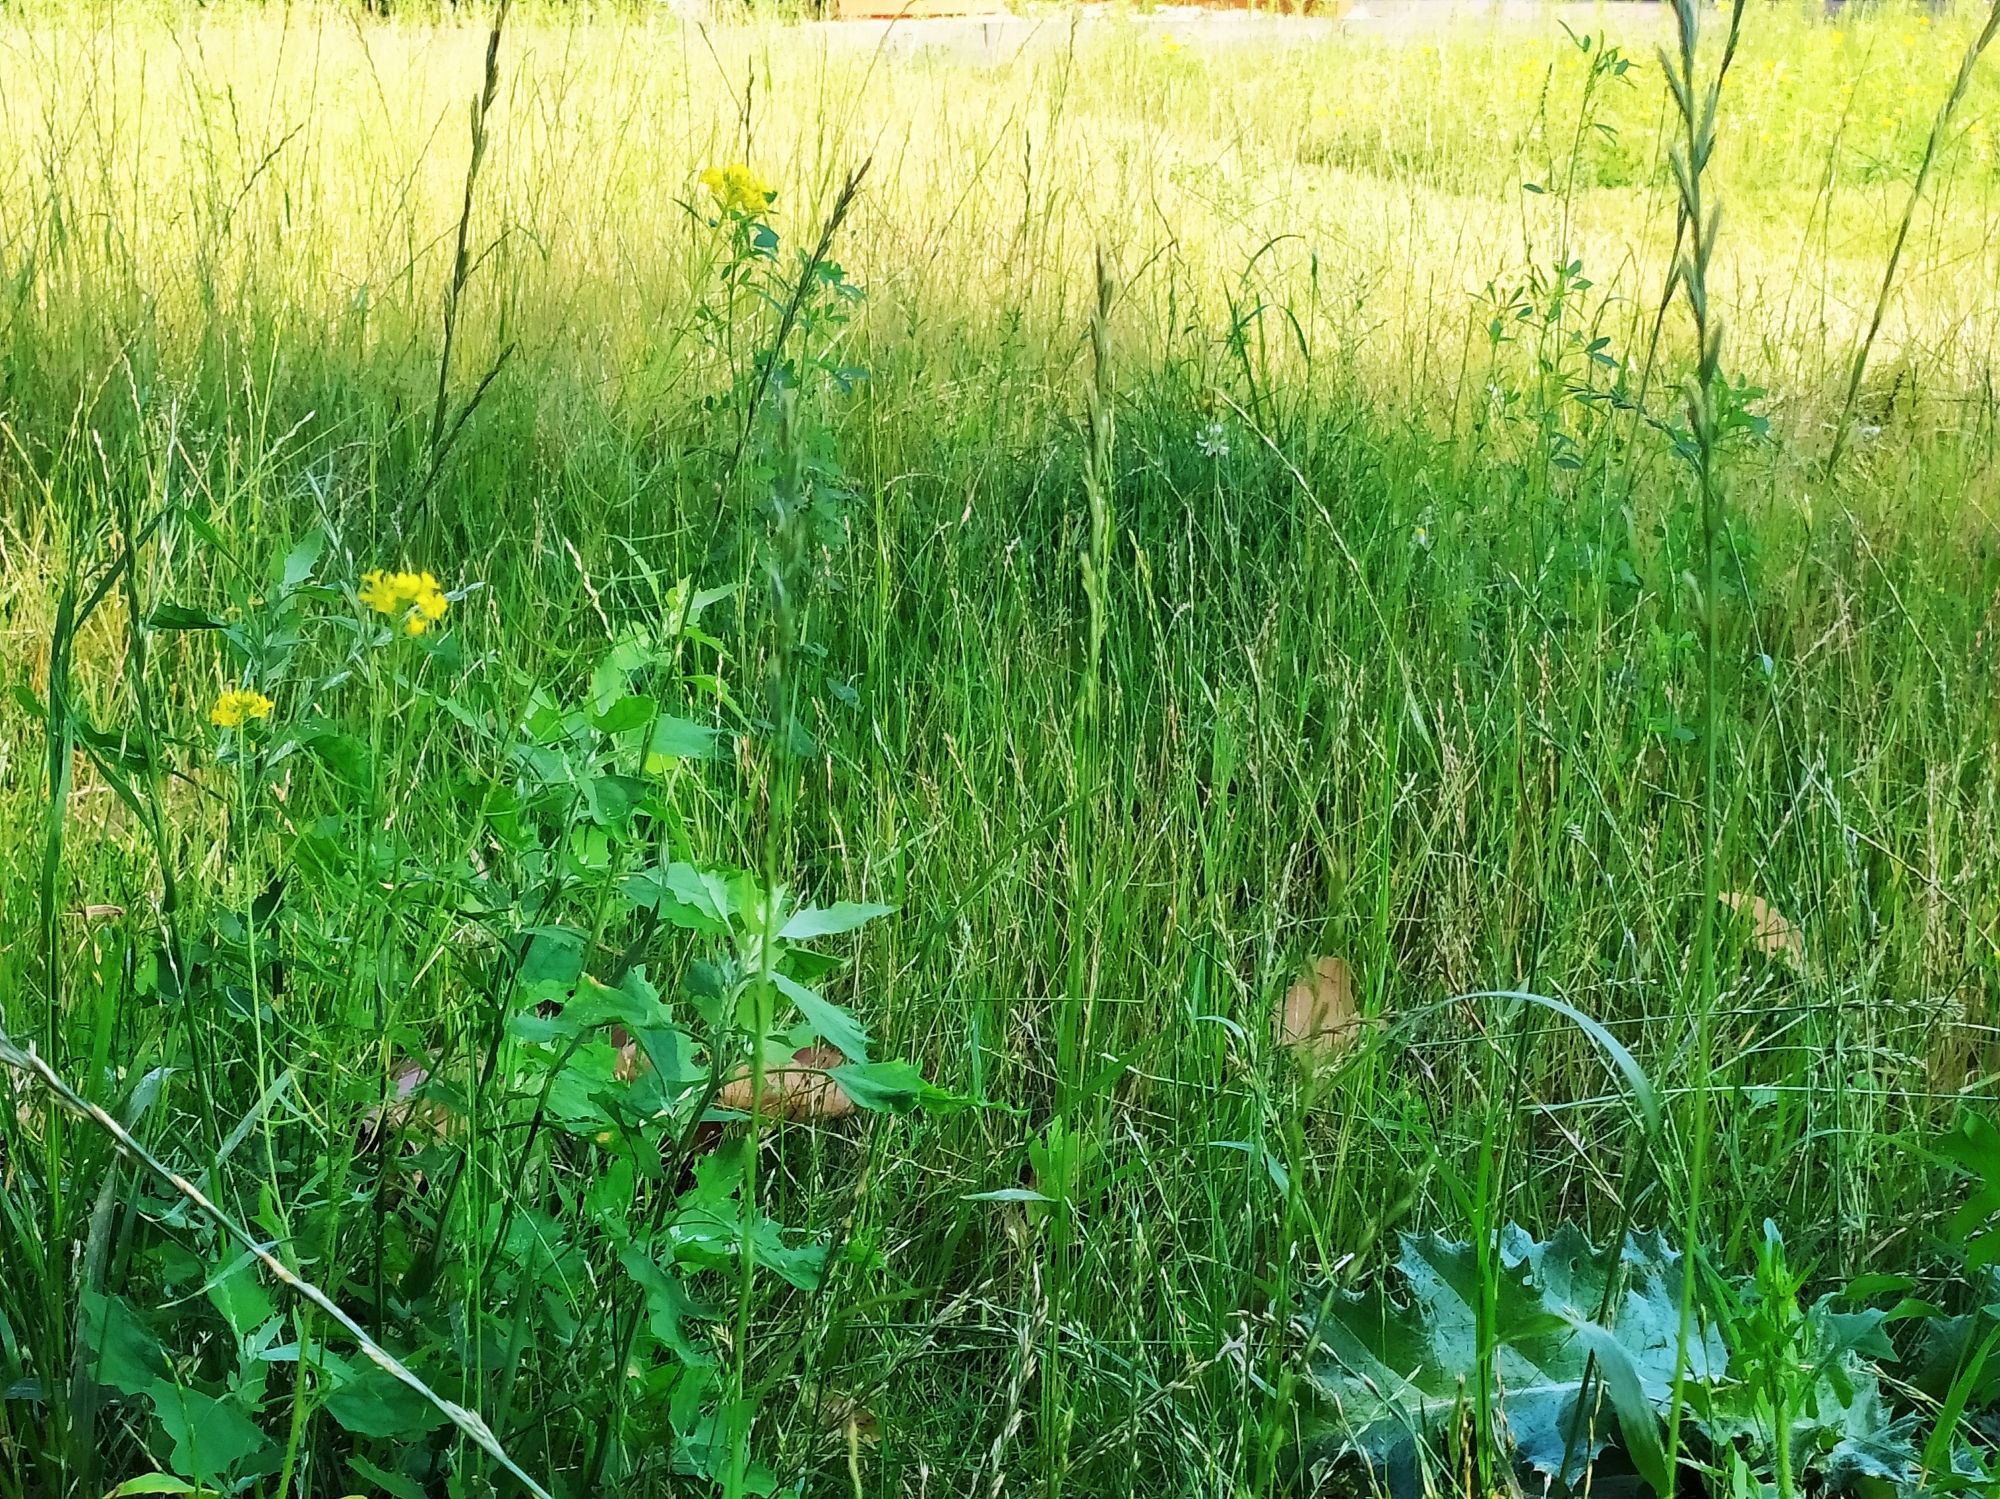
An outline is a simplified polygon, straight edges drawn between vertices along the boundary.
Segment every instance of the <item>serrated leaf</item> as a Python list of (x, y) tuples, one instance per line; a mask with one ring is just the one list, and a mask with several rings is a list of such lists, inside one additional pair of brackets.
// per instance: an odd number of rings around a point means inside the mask
[[(1906, 1486), (1916, 1470), (1915, 1416), (1893, 1417), (1883, 1394), (1875, 1367), (1854, 1350), (1875, 1345), (1879, 1327), (1852, 1314), (1832, 1314), (1829, 1297), (1816, 1304), (1802, 1320), (1800, 1335), (1776, 1354), (1797, 1369), (1810, 1372), (1811, 1384), (1790, 1396), (1790, 1444), (1795, 1474), (1813, 1477), (1817, 1491), (1837, 1494), (1866, 1480)], [(1713, 1446), (1735, 1450), (1756, 1471), (1769, 1471), (1775, 1446), (1770, 1405), (1761, 1381), (1752, 1378), (1747, 1363), (1742, 1382), (1715, 1385), (1691, 1392), (1690, 1408), (1698, 1428)]]
[(300, 539), (284, 559), (280, 574), (280, 590), (290, 593), (300, 587), (310, 578), (326, 544), (325, 531), (313, 531)]
[[(1495, 1428), (1505, 1432), (1520, 1462), (1554, 1479), (1571, 1483), (1606, 1444), (1606, 1436), (1580, 1404), (1593, 1346), (1577, 1325), (1594, 1322), (1604, 1303), (1609, 1256), (1569, 1228), (1544, 1243), (1509, 1225), (1482, 1266), (1474, 1246), (1429, 1235), (1401, 1237), (1393, 1297), (1386, 1288), (1328, 1294), (1313, 1326), (1313, 1378), (1325, 1400), (1331, 1437), (1382, 1470), (1408, 1463), (1417, 1441), (1449, 1424), (1479, 1390), (1480, 1302), (1491, 1301), (1493, 1364), (1488, 1372)], [(1617, 1255), (1618, 1286), (1610, 1328), (1598, 1328), (1622, 1353), (1614, 1402), (1622, 1394), (1638, 1431), (1637, 1401), (1658, 1412), (1670, 1397), (1679, 1341), (1679, 1257), (1656, 1235), (1630, 1234)], [(1721, 1379), (1727, 1355), (1705, 1316), (1687, 1354), (1691, 1379)]]

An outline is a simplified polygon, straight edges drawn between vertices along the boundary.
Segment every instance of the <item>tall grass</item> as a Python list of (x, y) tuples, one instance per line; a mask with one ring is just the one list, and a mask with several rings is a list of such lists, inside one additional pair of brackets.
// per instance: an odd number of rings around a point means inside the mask
[[(516, 764), (505, 738), (643, 628), (677, 641), (673, 670), (704, 723), (741, 732), (660, 794), (674, 854), (754, 871), (816, 903), (882, 902), (827, 984), (890, 1054), (983, 1106), (870, 1121), (754, 1127), (752, 1149), (704, 1157), (692, 1131), (668, 1165), (730, 1160), (750, 1202), (844, 1250), (820, 1290), (763, 1290), (768, 1246), (735, 1260), (726, 1317), (694, 1318), (722, 1370), (719, 1488), (813, 1493), (1266, 1493), (1298, 1473), (1309, 1404), (1297, 1315), (1312, 1290), (1379, 1270), (1404, 1229), (1700, 1229), (1714, 1264), (1747, 1267), (1767, 1218), (1826, 1285), (1875, 1271), (1943, 1285), (1953, 1178), (1923, 1153), (1964, 1107), (1990, 1099), (2000, 772), (1995, 770), (1993, 371), (2000, 285), (1989, 73), (1955, 76), (1982, 17), (1884, 8), (1835, 23), (1789, 7), (1746, 13), (1698, 196), (1671, 153), (1709, 154), (1659, 75), (1664, 18), (1637, 7), (1570, 19), (1573, 30), (1471, 18), (1403, 37), (1291, 25), (1217, 40), (1176, 18), (1031, 16), (993, 40), (957, 33), (683, 25), (660, 10), (542, 7), (515, 0), (498, 68), (492, 14), (37, 4), (0, 14), (0, 1024), (393, 1352), (449, 1374), (449, 1398), (555, 1493), (690, 1488), (658, 1377), (663, 1333), (631, 1297), (606, 1235), (664, 1221), (680, 1187), (559, 1134), (563, 1093), (516, 1103), (496, 1058), (532, 933), (561, 919), (592, 938), (589, 972), (686, 979), (698, 948), (606, 905), (506, 912), (523, 944), (501, 950), (475, 881), (527, 868), (489, 795)], [(330, 1494), (381, 1484), (285, 1360), (243, 1352), (241, 1247), (126, 1168), (103, 1135), (32, 1095), (0, 1111), (0, 1496), (94, 1493), (166, 1459), (168, 1443), (121, 1405), (61, 1400), (108, 1293), (209, 1338), (170, 1350), (189, 1385), (262, 1379), (257, 1421), (283, 1452), (249, 1491)], [(360, 779), (302, 748), (265, 783), (219, 759), (210, 703), (236, 682), (209, 615), (286, 662), (274, 720), (354, 742)], [(349, 638), (325, 620), (367, 567), (428, 567), (462, 595), (437, 653), (368, 656), (343, 677)], [(1276, 1045), (1271, 1010), (1304, 961), (1339, 954), (1355, 974), (1365, 1040), (1314, 1074)], [(742, 158), (774, 181), (780, 249), (768, 267), (717, 228), (696, 173)], [(1603, 1021), (1651, 1079), (1662, 1121), (1634, 1150), (1631, 1098), (1577, 1025), (1504, 991), (1549, 995)], [(482, 1493), (501, 1471), (435, 1433), (395, 1449), (418, 1492)], [(1730, 332), (1660, 314), (1662, 286), (1699, 298)], [(867, 294), (838, 317), (817, 296), (833, 260)], [(281, 1343), (310, 1350), (328, 1331), (287, 1301)], [(423, 1058), (435, 1088), (396, 1110), (399, 1070)], [(823, 533), (800, 496), (849, 489)], [(1697, 91), (1719, 38), (1677, 58)]]

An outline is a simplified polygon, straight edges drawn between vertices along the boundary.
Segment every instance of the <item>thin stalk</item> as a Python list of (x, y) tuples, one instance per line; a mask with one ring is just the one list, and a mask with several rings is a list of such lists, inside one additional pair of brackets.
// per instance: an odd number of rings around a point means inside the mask
[(1885, 317), (1899, 263), (1941, 141), (1968, 89), (1978, 59), (2000, 30), (2000, 0), (1994, 0), (1984, 25), (1965, 52), (1951, 88), (1934, 121), (1887, 260), (1868, 329), (1854, 357), (1825, 472), (1830, 478), (1842, 456), (1869, 355)]
[(1703, 542), (1704, 749), (1702, 793), (1702, 899), (1698, 928), (1699, 975), (1694, 1000), (1696, 1010), (1690, 1159), (1683, 1228), (1683, 1269), (1675, 1372), (1668, 1418), (1666, 1455), (1669, 1471), (1676, 1465), (1686, 1393), (1687, 1354), (1695, 1318), (1696, 1263), (1708, 1166), (1716, 984), (1715, 911), (1719, 894), (1719, 851), (1724, 830), (1720, 790), (1719, 593), (1723, 525), (1718, 471), (1721, 326), (1711, 307), (1707, 277), (1717, 237), (1719, 209), (1704, 197), (1705, 172), (1714, 152), (1720, 89), (1740, 32), (1743, 0), (1733, 3), (1723, 61), (1712, 80), (1697, 94), (1698, 0), (1674, 0), (1678, 55), (1661, 54), (1663, 69), (1682, 122), (1683, 136), (1671, 159), (1686, 230), (1686, 253), (1677, 266), (1677, 277), (1694, 326), (1698, 361), (1684, 392)]
[[(470, 122), (470, 149), (458, 223), (452, 269), (443, 305), (443, 328), (435, 396), (427, 440), (428, 464), (418, 502), (420, 506), (442, 465), (446, 451), (449, 386), (463, 294), (471, 276), (469, 240), (478, 180), (489, 139), (488, 119), (497, 95), (500, 45), (511, 0), (499, 0), (487, 41), (481, 89), (474, 102)], [(476, 389), (448, 435), (454, 439), (508, 357), (512, 349), (504, 350)]]

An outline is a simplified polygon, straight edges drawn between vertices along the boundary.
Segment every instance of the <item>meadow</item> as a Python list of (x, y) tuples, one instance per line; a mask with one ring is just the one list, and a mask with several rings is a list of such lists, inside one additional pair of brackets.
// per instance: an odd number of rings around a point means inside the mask
[(0, 14), (0, 1496), (1017, 1495), (1993, 1493), (2000, 1490), (2000, 1015), (1996, 365), (2000, 360), (2000, 9), (1607, 6), (1422, 24), (1029, 7), (1003, 25), (858, 27), (637, 5), (21, 0)]

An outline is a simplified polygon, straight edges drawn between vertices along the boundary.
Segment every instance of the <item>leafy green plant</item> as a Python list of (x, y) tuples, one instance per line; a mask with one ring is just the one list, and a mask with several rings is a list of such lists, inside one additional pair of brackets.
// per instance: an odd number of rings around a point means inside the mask
[(1840, 1295), (1829, 1294), (1807, 1305), (1799, 1300), (1807, 1278), (1791, 1265), (1776, 1227), (1766, 1222), (1753, 1276), (1742, 1282), (1710, 1273), (1711, 1302), (1733, 1361), (1730, 1380), (1691, 1386), (1690, 1409), (1716, 1461), (1742, 1468), (1781, 1497), (1796, 1494), (1809, 1482), (1818, 1492), (1837, 1493), (1878, 1482), (1913, 1493), (1916, 1479), (1915, 1417), (1891, 1414), (1877, 1366), (1897, 1359), (1885, 1326), (1890, 1313), (1869, 1306), (1842, 1310)]
[[(837, 1255), (868, 1256), (866, 1245), (780, 1224), (746, 1189), (749, 1140), (716, 1133), (745, 1116), (719, 1097), (738, 1078), (754, 1113), (763, 1073), (818, 1045), (838, 1054), (819, 1070), (855, 1110), (884, 1113), (961, 1105), (906, 1063), (875, 1056), (866, 1027), (818, 987), (835, 965), (821, 947), (888, 913), (882, 904), (810, 906), (749, 874), (685, 857), (684, 768), (714, 753), (719, 730), (663, 709), (661, 694), (684, 688), (679, 653), (702, 649), (701, 613), (729, 592), (666, 592), (659, 615), (680, 633), (633, 628), (604, 653), (575, 703), (528, 684), (518, 725), (504, 717), (423, 607), (442, 617), (454, 598), (407, 575), (428, 606), (314, 581), (319, 546), (293, 552), (269, 600), (233, 623), (202, 621), (240, 662), (238, 682), (217, 709), (217, 763), (237, 787), (239, 857), (263, 863), (246, 910), (220, 910), (205, 935), (156, 952), (147, 970), (194, 1014), (234, 1014), (251, 1032), (268, 1102), (294, 1075), (283, 1039), (314, 1014), (318, 1030), (377, 1027), (392, 1092), (342, 1087), (327, 1101), (346, 1114), (309, 1155), (272, 1146), (269, 1118), (255, 1113), (217, 1153), (217, 1167), (247, 1135), (266, 1140), (252, 1167), (272, 1238), (331, 1247), (353, 1197), (375, 1202), (373, 1280), (343, 1287), (394, 1328), (409, 1367), (457, 1400), (510, 1402), (512, 1373), (493, 1383), (487, 1360), (530, 1339), (577, 1345), (593, 1298), (612, 1335), (584, 1357), (627, 1371), (649, 1398), (627, 1401), (623, 1381), (585, 1393), (612, 1423), (593, 1467), (624, 1473), (630, 1452), (667, 1453), (675, 1471), (721, 1483), (755, 1408), (723, 1401), (715, 1370), (725, 1286), (758, 1270), (802, 1293), (820, 1290)], [(274, 1301), (231, 1240), (169, 1197), (151, 1208), (180, 1242), (140, 1237), (126, 1292), (88, 1292), (78, 1304), (87, 1383), (151, 1408), (153, 1460), (196, 1490), (235, 1494), (289, 1469), (293, 1455), (266, 1427), (290, 1405), (293, 1429), (320, 1418), (348, 1435), (353, 1470), (395, 1494), (467, 1473), (432, 1443), (447, 1411), (314, 1333), (310, 1308)], [(465, 766), (461, 860), (385, 828), (369, 802), (388, 793), (384, 750), (328, 726), (340, 693), (414, 694), (452, 727)], [(410, 919), (405, 897), (454, 914), (459, 935), (424, 958), (480, 985), (496, 1004), (485, 1048), (449, 1061), (384, 987), (412, 983), (396, 937)], [(330, 799), (359, 800), (359, 816), (299, 816), (298, 758), (315, 763)], [(347, 643), (325, 670), (302, 682), (297, 645), (313, 635)], [(374, 934), (364, 988), (349, 987), (331, 953), (354, 949), (354, 933)], [(679, 977), (669, 998), (649, 976), (648, 952), (667, 958)], [(739, 1491), (772, 1492), (777, 1479), (753, 1465)], [(513, 1184), (495, 1197), (472, 1185), (498, 1168)], [(225, 1340), (204, 1333), (203, 1300), (228, 1326)], [(260, 826), (278, 809), (290, 827), (271, 841)], [(711, 703), (730, 698), (704, 670)], [(206, 1345), (192, 1360), (165, 1349)]]
[[(1403, 1235), (1390, 1290), (1330, 1291), (1309, 1322), (1309, 1360), (1328, 1436), (1321, 1452), (1356, 1453), (1399, 1487), (1415, 1493), (1461, 1441), (1485, 1442), (1559, 1492), (1582, 1492), (1594, 1465), (1614, 1446), (1656, 1494), (1672, 1491), (1660, 1429), (1672, 1405), (1680, 1330), (1679, 1255), (1656, 1234), (1629, 1234), (1614, 1257), (1567, 1227), (1541, 1242), (1510, 1224), (1497, 1244), (1498, 1286), (1484, 1287), (1474, 1246), (1433, 1236)], [(1886, 1324), (1909, 1311), (1847, 1306), (1841, 1294), (1801, 1303), (1804, 1278), (1789, 1266), (1779, 1235), (1767, 1228), (1753, 1275), (1736, 1278), (1705, 1270), (1683, 1382), (1703, 1470), (1730, 1493), (1919, 1492), (1923, 1479), (1917, 1415), (1892, 1411), (1881, 1368), (1899, 1364)], [(1492, 1350), (1496, 1408), (1483, 1413), (1472, 1398), (1483, 1331)], [(1949, 1407), (1937, 1426), (1949, 1446), (1957, 1415)], [(1492, 1327), (1481, 1329), (1482, 1307), (1491, 1307)]]
[[(1498, 1409), (1484, 1413), (1468, 1407), (1468, 1385), (1477, 1367), (1483, 1292), (1475, 1246), (1430, 1235), (1402, 1235), (1395, 1269), (1400, 1298), (1383, 1289), (1332, 1291), (1317, 1309), (1309, 1329), (1314, 1382), (1339, 1442), (1390, 1471), (1414, 1472), (1419, 1447), (1469, 1420), (1477, 1440), (1500, 1445), (1505, 1456), (1566, 1487), (1576, 1484), (1610, 1438), (1598, 1404), (1607, 1392), (1626, 1445), (1635, 1457), (1659, 1451), (1658, 1419), (1672, 1386), (1679, 1315), (1675, 1280), (1679, 1257), (1658, 1235), (1629, 1234), (1615, 1256), (1607, 1256), (1570, 1228), (1541, 1243), (1511, 1224), (1500, 1234), (1490, 1342)], [(1688, 1354), (1700, 1380), (1720, 1379), (1727, 1352), (1713, 1330), (1706, 1327)], [(1604, 1306), (1613, 1313), (1600, 1327), (1596, 1320)]]

